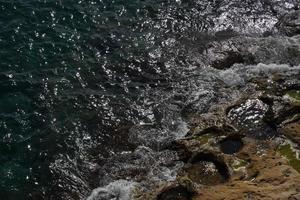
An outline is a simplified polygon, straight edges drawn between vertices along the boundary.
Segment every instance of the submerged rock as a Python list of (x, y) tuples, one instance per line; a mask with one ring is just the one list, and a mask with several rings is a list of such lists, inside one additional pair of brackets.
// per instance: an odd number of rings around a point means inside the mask
[(253, 56), (249, 54), (247, 55), (243, 55), (243, 54), (231, 51), (227, 52), (225, 52), (223, 53), (223, 57), (216, 59), (218, 60), (213, 61), (211, 65), (213, 68), (220, 69), (225, 69), (229, 68), (235, 64), (245, 63), (246, 64), (253, 64), (254, 62), (254, 58)]
[(222, 152), (226, 154), (233, 154), (238, 152), (242, 149), (243, 145), (243, 141), (242, 140), (239, 136), (235, 135), (227, 137), (219, 142), (220, 146)]
[[(272, 97), (260, 98), (260, 91), (256, 91), (252, 79), (257, 79), (269, 88), (273, 88), (272, 92), (280, 89), (280, 93), (287, 90), (286, 86), (276, 87), (283, 82), (277, 81), (275, 89), (272, 81), (280, 74), (280, 80), (290, 76), (297, 77), (297, 72), (300, 61), (300, 37), (263, 37), (257, 38), (232, 35), (227, 37), (227, 32), (224, 38), (218, 41), (212, 41), (197, 59), (207, 66), (205, 73), (200, 70), (195, 74), (192, 68), (190, 77), (193, 81), (181, 82), (173, 86), (172, 90), (178, 87), (182, 89), (181, 93), (175, 95), (176, 106), (172, 107), (166, 104), (154, 109), (151, 124), (142, 124), (133, 126), (129, 132), (129, 141), (139, 147), (128, 155), (122, 154), (119, 159), (111, 159), (111, 163), (101, 167), (99, 178), (106, 186), (99, 188), (93, 192), (95, 199), (129, 198), (128, 194), (122, 191), (131, 189), (126, 186), (113, 186), (108, 184), (114, 180), (124, 179), (139, 182), (142, 189), (137, 193), (141, 199), (162, 200), (218, 199), (286, 199), (298, 193), (296, 186), (300, 185), (299, 179), (298, 168), (293, 167), (295, 154), (289, 151), (289, 146), (281, 146), (278, 152), (272, 138), (277, 135), (274, 119), (273, 113), (274, 105), (279, 105), (283, 109), (277, 109), (277, 114), (281, 114), (285, 108), (283, 98), (274, 92)], [(292, 120), (283, 123), (281, 129), (283, 134), (296, 140), (300, 141), (298, 126), (299, 121)], [(184, 179), (196, 186), (199, 194), (194, 196), (194, 192), (180, 182)], [(298, 92), (291, 91), (286, 94), (290, 100), (296, 103), (299, 99)], [(151, 199), (140, 194), (150, 192)], [(179, 115), (179, 110), (187, 123), (183, 122)], [(237, 133), (245, 135), (244, 139), (232, 133)], [(164, 95), (168, 91), (164, 91), (158, 94)], [(184, 137), (189, 127), (190, 133)], [(256, 140), (258, 137), (269, 140)], [(281, 158), (285, 154), (288, 159)], [(219, 87), (219, 83), (226, 84)], [(269, 79), (271, 73), (273, 79)], [(278, 95), (278, 99), (272, 98)]]
[(284, 34), (288, 36), (293, 36), (299, 34), (300, 34), (300, 10), (296, 10), (296, 11), (291, 12), (283, 16), (280, 20), (276, 25), (279, 31)]
[(252, 65), (261, 63), (268, 64), (288, 64), (292, 66), (296, 66), (300, 64), (300, 38), (298, 35), (293, 37), (264, 37), (260, 38), (248, 37), (234, 37), (227, 40), (221, 41), (214, 41), (209, 43), (208, 47), (201, 56), (203, 63), (217, 69), (221, 69), (222, 70), (227, 69), (237, 64)]
[(90, 196), (86, 199), (89, 200), (116, 200), (114, 199), (123, 200), (131, 200), (131, 191), (134, 187), (136, 185), (134, 182), (130, 182), (125, 180), (120, 180), (111, 183), (105, 187), (101, 187), (94, 189)]
[(253, 59), (253, 63), (259, 64), (257, 63), (272, 64), (288, 64), (292, 66), (296, 66), (300, 64), (300, 56), (298, 56), (300, 53), (300, 39), (298, 35), (293, 37), (277, 37), (255, 38), (250, 38), (252, 37), (247, 38), (243, 44), (242, 51), (252, 55)]

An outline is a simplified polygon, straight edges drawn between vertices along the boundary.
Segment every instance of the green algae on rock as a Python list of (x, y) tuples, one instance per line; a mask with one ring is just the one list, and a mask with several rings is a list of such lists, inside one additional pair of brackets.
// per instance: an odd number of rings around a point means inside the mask
[(246, 167), (249, 163), (247, 161), (240, 159), (234, 160), (234, 163), (232, 165), (232, 166), (234, 170), (238, 170), (243, 167)]
[(285, 96), (290, 100), (291, 100), (292, 103), (297, 106), (300, 106), (300, 91), (298, 90), (291, 90), (287, 92)]
[(213, 185), (215, 184), (224, 182), (224, 180), (222, 176), (218, 171), (218, 170), (215, 165), (211, 162), (202, 161), (193, 165), (186, 169), (187, 175), (188, 173), (188, 178), (194, 182), (200, 184), (209, 185)]
[(208, 134), (198, 135), (200, 136), (195, 136), (195, 139), (198, 141), (202, 144), (206, 144), (210, 141), (209, 140), (214, 138), (213, 134), (207, 133)]
[(280, 154), (286, 158), (291, 166), (298, 172), (300, 173), (300, 160), (298, 154), (293, 148), (291, 144), (286, 144), (279, 146), (278, 150)]

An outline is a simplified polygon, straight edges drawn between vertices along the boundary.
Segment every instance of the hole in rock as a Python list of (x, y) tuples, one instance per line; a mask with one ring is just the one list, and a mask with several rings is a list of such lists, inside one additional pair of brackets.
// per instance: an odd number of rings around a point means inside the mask
[(243, 143), (242, 139), (238, 136), (230, 136), (220, 141), (220, 148), (223, 153), (228, 154), (233, 154), (238, 152), (242, 149), (243, 145)]
[(213, 154), (211, 153), (198, 153), (189, 161), (192, 165), (186, 168), (186, 172), (187, 172), (190, 179), (195, 182), (202, 184), (209, 185), (213, 185), (225, 182), (230, 178), (230, 174), (227, 165), (224, 163), (225, 162)]
[(172, 151), (176, 151), (178, 156), (178, 160), (182, 161), (186, 163), (190, 158), (192, 153), (187, 149), (185, 145), (177, 142), (178, 141), (174, 141), (170, 143), (165, 149), (172, 150)]
[(157, 200), (192, 200), (192, 198), (194, 195), (194, 193), (188, 190), (186, 187), (182, 186), (178, 186), (170, 188), (169, 188), (163, 191), (157, 196)]

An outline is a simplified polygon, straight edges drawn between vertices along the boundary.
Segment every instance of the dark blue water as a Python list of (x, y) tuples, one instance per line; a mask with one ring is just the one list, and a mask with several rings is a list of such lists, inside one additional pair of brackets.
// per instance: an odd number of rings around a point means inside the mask
[[(1, 48), (0, 59), (1, 72), (0, 77), (0, 119), (1, 155), (0, 170), (1, 176), (0, 193), (1, 199), (19, 199), (36, 197), (37, 199), (55, 183), (50, 183), (54, 179), (49, 170), (49, 164), (55, 160), (55, 156), (59, 154), (67, 154), (73, 155), (83, 147), (87, 152), (89, 148), (101, 147), (101, 151), (94, 152), (106, 156), (116, 149), (104, 144), (111, 143), (117, 147), (121, 142), (118, 135), (114, 135), (114, 128), (135, 120), (139, 114), (133, 109), (139, 101), (136, 97), (139, 86), (138, 82), (127, 84), (130, 79), (140, 79), (139, 71), (135, 65), (127, 66), (133, 60), (143, 62), (145, 52), (139, 50), (135, 45), (140, 45), (143, 50), (147, 45), (142, 32), (139, 27), (140, 16), (146, 16), (146, 12), (138, 14), (136, 8), (147, 6), (148, 2), (143, 3), (135, 2), (125, 2), (77, 1), (28, 1), (0, 1), (0, 24), (1, 28), (0, 41)], [(84, 140), (83, 146), (77, 146), (76, 140)], [(148, 67), (138, 63), (141, 69)], [(94, 156), (91, 152), (85, 156)]]
[[(128, 142), (128, 130), (132, 124), (143, 123), (152, 123), (156, 120), (161, 120), (158, 113), (154, 116), (152, 110), (160, 112), (156, 102), (160, 94), (153, 94), (152, 90), (162, 92), (176, 90), (173, 83), (181, 79), (183, 74), (188, 73), (190, 66), (199, 65), (196, 56), (202, 52), (207, 42), (214, 39), (208, 36), (209, 32), (225, 30), (229, 27), (242, 33), (259, 35), (269, 30), (276, 21), (279, 14), (294, 7), (295, 1), (275, 1), (269, 4), (258, 1), (237, 1), (141, 0), (97, 0), (93, 1), (77, 0), (0, 0), (0, 178), (0, 199), (65, 199), (60, 195), (67, 192), (69, 199), (77, 199), (99, 185), (99, 180), (93, 180), (95, 163), (100, 166), (109, 158), (118, 153), (135, 149), (136, 145)], [(235, 9), (224, 18), (224, 13), (228, 12), (228, 6)], [(254, 20), (256, 15), (264, 19), (261, 23)], [(237, 13), (244, 17), (236, 18), (232, 16)], [(250, 23), (245, 24), (243, 19)]]

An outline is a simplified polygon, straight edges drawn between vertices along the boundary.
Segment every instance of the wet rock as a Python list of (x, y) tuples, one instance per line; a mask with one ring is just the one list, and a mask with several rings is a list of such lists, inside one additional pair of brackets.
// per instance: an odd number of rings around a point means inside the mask
[(192, 200), (194, 193), (187, 188), (183, 186), (179, 185), (180, 186), (166, 188), (159, 194), (158, 195), (156, 200)]
[(245, 51), (242, 51), (243, 47), (242, 41), (239, 37), (235, 37), (228, 40), (217, 42), (211, 42), (208, 46), (208, 47), (203, 53), (203, 58), (202, 58), (205, 64), (217, 69), (223, 70), (231, 67), (235, 64), (241, 64), (239, 63), (250, 64), (254, 64), (254, 59), (252, 55)]
[(299, 36), (289, 38), (285, 37), (277, 37), (255, 38), (246, 38), (241, 48), (243, 52), (250, 54), (253, 58), (253, 63), (257, 63), (272, 64), (274, 63), (279, 64), (288, 64), (292, 66), (296, 66), (300, 64), (300, 57), (298, 56), (300, 52), (300, 40)]
[(296, 10), (296, 11), (291, 12), (283, 16), (280, 20), (276, 25), (276, 26), (280, 32), (288, 36), (293, 36), (299, 34), (300, 34), (300, 10)]
[(284, 156), (288, 161), (290, 166), (291, 166), (297, 171), (300, 173), (300, 160), (298, 156), (299, 152), (294, 148), (293, 148), (291, 144), (284, 144), (279, 146), (278, 150), (282, 156)]
[(292, 37), (265, 37), (261, 38), (245, 37), (234, 37), (228, 40), (222, 41), (215, 41), (208, 44), (206, 50), (201, 53), (203, 54), (199, 56), (204, 64), (210, 66), (214, 68), (223, 70), (230, 68), (236, 64), (253, 65), (260, 63), (269, 64), (288, 64), (292, 66), (296, 66), (300, 64), (300, 57), (298, 56), (300, 53), (300, 39), (299, 35)]
[(178, 119), (178, 121), (173, 121), (173, 130), (169, 127), (158, 127), (154, 125), (150, 124), (150, 125), (146, 124), (140, 125), (134, 125), (129, 131), (129, 137), (128, 141), (137, 146), (141, 145), (149, 147), (155, 150), (165, 149), (174, 139), (180, 138), (184, 136), (188, 131), (188, 129), (186, 123)]
[(186, 173), (188, 174), (189, 179), (195, 183), (199, 184), (212, 185), (218, 184), (223, 182), (223, 178), (218, 172), (218, 171), (213, 163), (204, 161), (202, 161), (198, 163), (191, 166), (186, 169)]
[(291, 90), (287, 92), (285, 96), (287, 98), (291, 101), (293, 105), (298, 106), (300, 106), (300, 90)]
[(228, 125), (224, 125), (224, 124), (221, 126), (211, 126), (201, 130), (201, 132), (199, 129), (195, 130), (194, 135), (201, 136), (207, 135), (208, 136), (210, 135), (215, 137), (224, 135), (228, 135), (235, 132), (236, 131), (233, 126)]
[(102, 166), (99, 170), (99, 184), (100, 186), (108, 184), (114, 180), (122, 179), (127, 180), (129, 179), (136, 182), (149, 181), (170, 181), (176, 179), (176, 170), (181, 167), (182, 167), (183, 163), (179, 159), (175, 151), (164, 150), (157, 152), (151, 149), (146, 147), (140, 146), (133, 152), (125, 152), (121, 155), (117, 155), (107, 160), (106, 164)]
[(225, 182), (230, 178), (230, 174), (227, 166), (223, 160), (219, 157), (211, 153), (201, 152), (203, 153), (198, 153), (191, 158), (188, 165), (185, 168), (185, 172), (190, 179), (196, 183), (200, 184), (209, 185), (213, 185)]
[(198, 116), (194, 116), (194, 117), (190, 119), (190, 131), (189, 135), (202, 135), (208, 133), (219, 134), (223, 134), (224, 132), (231, 133), (234, 129), (234, 128), (227, 125), (226, 124), (226, 119), (224, 116), (217, 114), (213, 114), (210, 113), (206, 114), (202, 114)]
[(185, 162), (187, 162), (190, 158), (192, 153), (187, 148), (186, 146), (178, 141), (173, 141), (173, 142), (169, 144), (166, 148), (167, 149), (173, 151), (177, 152), (178, 160)]
[(245, 63), (246, 64), (253, 64), (254, 62), (254, 58), (250, 55), (242, 55), (241, 53), (235, 52), (229, 51), (231, 52), (223, 52), (223, 56), (212, 62), (211, 67), (218, 69), (227, 69), (234, 65), (235, 64)]
[(300, 115), (296, 115), (291, 118), (283, 122), (280, 127), (279, 130), (280, 133), (286, 136), (293, 141), (300, 145)]
[[(216, 185), (214, 187), (206, 186), (201, 187), (198, 192), (199, 194), (195, 199), (221, 200), (222, 199), (234, 200), (239, 199), (292, 199), (293, 196), (299, 192), (298, 187), (300, 184), (300, 174), (289, 165), (288, 161), (276, 152), (276, 147), (274, 144), (270, 144), (267, 148), (263, 149), (256, 144), (253, 139), (252, 143), (243, 149), (239, 156), (246, 155), (247, 154), (248, 158), (243, 165), (248, 175), (244, 177), (231, 178), (227, 183)], [(271, 140), (270, 143), (274, 143)]]
[(194, 154), (197, 152), (209, 151), (209, 152), (217, 154), (221, 153), (219, 146), (219, 141), (223, 139), (227, 136), (236, 134), (236, 131), (230, 126), (225, 125), (221, 127), (218, 127), (215, 126), (204, 129), (189, 136), (178, 141), (181, 145), (185, 147), (190, 153), (190, 154)]
[(195, 140), (199, 141), (200, 145), (204, 145), (208, 143), (209, 143), (210, 140), (214, 140), (216, 136), (217, 135), (215, 135), (211, 133), (207, 133), (197, 136), (194, 137)]
[(241, 130), (246, 132), (250, 136), (258, 138), (265, 138), (270, 137), (275, 135), (276, 133), (264, 120), (269, 109), (269, 106), (258, 99), (249, 99), (245, 101), (245, 102), (230, 109), (227, 115), (228, 117), (232, 122), (234, 124)]
[(243, 142), (241, 138), (237, 135), (231, 135), (233, 136), (229, 136), (219, 142), (221, 151), (226, 154), (233, 154), (238, 152), (242, 149), (243, 145)]
[(134, 187), (136, 184), (137, 183), (127, 181), (125, 180), (120, 180), (111, 183), (105, 187), (100, 187), (93, 190), (91, 194), (87, 199), (88, 200), (112, 200), (116, 199), (125, 200), (129, 200), (131, 199), (131, 195), (130, 192)]

